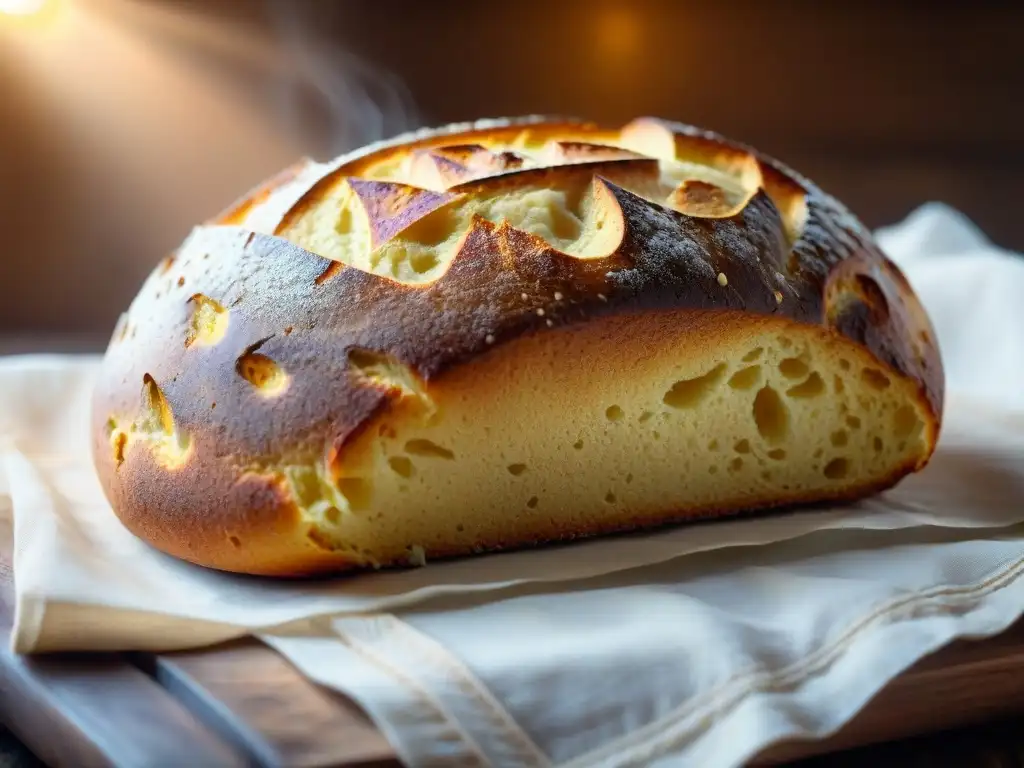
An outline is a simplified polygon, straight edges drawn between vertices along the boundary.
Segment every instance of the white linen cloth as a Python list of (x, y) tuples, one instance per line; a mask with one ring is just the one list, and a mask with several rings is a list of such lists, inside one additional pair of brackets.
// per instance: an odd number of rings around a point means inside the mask
[(928, 205), (900, 225), (878, 233), (884, 248), (901, 264), (932, 316), (947, 369), (948, 406), (940, 447), (930, 467), (884, 495), (852, 507), (687, 527), (653, 534), (594, 541), (562, 548), (484, 557), (403, 572), (312, 583), (268, 582), (209, 572), (157, 554), (126, 533), (110, 512), (90, 467), (86, 416), (95, 358), (12, 358), (0, 363), (0, 512), (13, 516), (17, 606), (14, 647), (25, 652), (65, 649), (168, 649), (198, 646), (246, 633), (259, 636), (312, 678), (348, 694), (364, 706), (409, 765), (738, 765), (780, 738), (822, 736), (840, 727), (898, 672), (953, 638), (998, 633), (1024, 612), (1024, 466), (1024, 260), (995, 248), (963, 217), (941, 205)]

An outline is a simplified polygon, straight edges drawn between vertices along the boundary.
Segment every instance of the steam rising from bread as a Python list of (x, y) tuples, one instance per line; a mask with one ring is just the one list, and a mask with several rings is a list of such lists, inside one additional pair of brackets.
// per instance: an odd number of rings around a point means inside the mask
[(276, 107), (285, 124), (298, 135), (312, 135), (311, 152), (331, 157), (412, 129), (418, 125), (417, 109), (409, 91), (396, 76), (327, 40), (318, 31), (318, 26), (312, 14), (330, 11), (345, 13), (345, 3), (313, 5), (282, 0), (267, 0), (267, 10), (289, 66), (280, 69), (272, 85)]

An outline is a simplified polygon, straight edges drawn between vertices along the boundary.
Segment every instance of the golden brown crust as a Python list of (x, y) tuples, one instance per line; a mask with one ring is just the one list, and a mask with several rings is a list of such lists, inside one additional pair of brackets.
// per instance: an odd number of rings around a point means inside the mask
[[(930, 411), (929, 448), (914, 466), (896, 468), (880, 489), (928, 460), (944, 403), (942, 365), (928, 318), (900, 271), (886, 259), (863, 226), (843, 206), (796, 173), (748, 148), (687, 126), (640, 120), (620, 133), (585, 124), (529, 124), (538, 146), (553, 137), (556, 167), (530, 167), (479, 146), (477, 141), (531, 143), (521, 123), (421, 135), (412, 142), (386, 145), (331, 164), (274, 228), (282, 233), (347, 178), (367, 214), (374, 248), (440, 209), (527, 185), (538, 189), (583, 181), (620, 231), (610, 252), (578, 258), (521, 229), (475, 217), (437, 278), (409, 284), (319, 256), (279, 236), (245, 229), (246, 215), (302, 169), (290, 169), (196, 233), (148, 279), (107, 351), (94, 404), (95, 462), (112, 507), (130, 529), (165, 552), (211, 566), (269, 574), (338, 569), (351, 557), (312, 545), (282, 480), (261, 472), (282, 457), (327, 455), (329, 464), (339, 461), (347, 445), (394, 402), (395, 392), (353, 373), (348, 361), (353, 350), (377, 353), (407, 368), (428, 389), (448, 373), (518, 339), (637, 314), (733, 311), (829, 329), (859, 345), (892, 371), (916, 384)], [(661, 202), (644, 196), (659, 174), (659, 162), (636, 150), (644, 141), (744, 179), (745, 199), (729, 202), (714, 184), (685, 179)], [(369, 175), (424, 150), (443, 164), (436, 178), (444, 189), (424, 189)], [(759, 500), (757, 507), (802, 500), (782, 495)], [(287, 397), (273, 397), (274, 383), (287, 384)], [(245, 534), (247, 552), (235, 552), (240, 531)], [(562, 531), (560, 537), (601, 531)], [(620, 146), (599, 147), (611, 136)], [(635, 523), (665, 522), (669, 515)]]

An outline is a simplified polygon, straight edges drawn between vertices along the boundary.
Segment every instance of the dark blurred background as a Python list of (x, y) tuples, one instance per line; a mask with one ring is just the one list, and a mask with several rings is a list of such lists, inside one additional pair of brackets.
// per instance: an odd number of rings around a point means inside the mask
[(0, 0), (0, 7), (43, 2), (44, 14), (35, 20), (0, 14), (0, 320), (1, 351), (49, 348), (98, 350), (150, 268), (200, 221), (302, 153), (321, 158), (419, 125), (525, 113), (573, 114), (616, 125), (640, 114), (654, 114), (719, 130), (784, 159), (838, 196), (872, 226), (895, 222), (926, 200), (942, 200), (964, 211), (999, 244), (1024, 251), (1024, 215), (1020, 210), (1024, 154), (1024, 2), (723, 2), (519, 0), (515, 3), (377, 0), (311, 1), (289, 0)]

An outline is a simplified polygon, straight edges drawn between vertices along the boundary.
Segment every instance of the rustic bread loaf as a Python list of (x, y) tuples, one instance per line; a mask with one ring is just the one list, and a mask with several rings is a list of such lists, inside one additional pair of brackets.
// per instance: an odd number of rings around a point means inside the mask
[(166, 553), (213, 568), (258, 574), (290, 575), (401, 564), (814, 501), (854, 499), (886, 488), (927, 463), (939, 432), (944, 378), (930, 323), (903, 276), (850, 213), (805, 178), (749, 148), (687, 126), (642, 118), (617, 131), (575, 122), (529, 119), (454, 126), (372, 146), (326, 165), (301, 162), (195, 232), (156, 268), (116, 330), (100, 374), (94, 406), (95, 463), (113, 509), (131, 531)]

